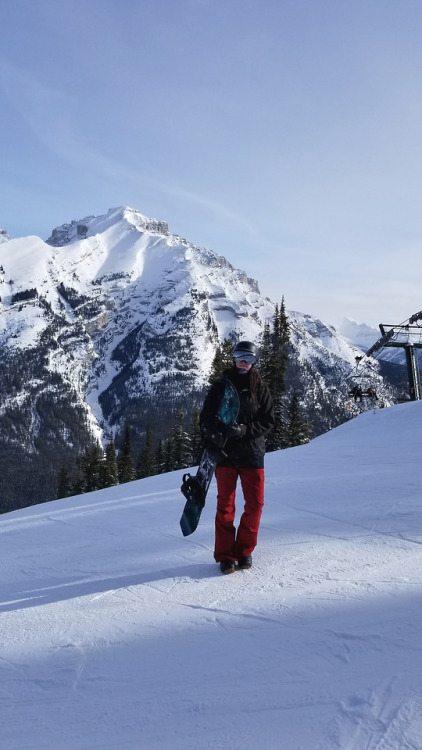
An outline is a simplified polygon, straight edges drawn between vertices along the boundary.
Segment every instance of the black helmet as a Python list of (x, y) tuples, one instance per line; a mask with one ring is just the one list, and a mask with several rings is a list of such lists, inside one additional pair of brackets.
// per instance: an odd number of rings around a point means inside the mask
[(235, 355), (241, 352), (250, 353), (257, 357), (257, 348), (253, 342), (247, 341), (241, 341), (236, 344), (234, 352)]

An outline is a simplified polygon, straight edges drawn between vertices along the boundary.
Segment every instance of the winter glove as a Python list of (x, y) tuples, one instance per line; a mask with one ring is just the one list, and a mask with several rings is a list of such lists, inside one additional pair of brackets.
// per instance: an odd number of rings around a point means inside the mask
[(241, 438), (245, 436), (247, 429), (246, 425), (234, 423), (233, 425), (227, 426), (226, 430), (226, 434), (228, 438)]

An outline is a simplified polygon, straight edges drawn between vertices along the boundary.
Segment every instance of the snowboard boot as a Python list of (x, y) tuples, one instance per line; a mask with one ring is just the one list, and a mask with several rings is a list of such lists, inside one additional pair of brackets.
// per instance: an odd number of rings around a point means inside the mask
[(223, 574), (227, 574), (234, 573), (236, 569), (236, 566), (234, 561), (230, 560), (224, 560), (220, 562), (220, 569)]
[(238, 568), (241, 569), (250, 569), (252, 566), (252, 556), (250, 555), (246, 555), (248, 556), (243, 556), (239, 558), (238, 564)]

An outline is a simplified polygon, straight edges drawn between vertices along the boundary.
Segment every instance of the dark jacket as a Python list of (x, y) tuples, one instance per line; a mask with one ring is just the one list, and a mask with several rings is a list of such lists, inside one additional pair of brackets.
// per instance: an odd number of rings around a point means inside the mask
[(237, 423), (246, 425), (246, 434), (239, 438), (229, 438), (223, 448), (227, 456), (218, 465), (242, 468), (263, 468), (265, 451), (265, 436), (274, 426), (274, 413), (272, 399), (269, 389), (263, 382), (257, 370), (253, 368), (246, 374), (239, 375), (235, 366), (225, 371), (224, 376), (213, 384), (205, 399), (200, 415), (200, 423), (203, 434), (218, 427), (216, 417), (224, 391), (226, 378), (230, 380), (238, 392), (240, 407)]

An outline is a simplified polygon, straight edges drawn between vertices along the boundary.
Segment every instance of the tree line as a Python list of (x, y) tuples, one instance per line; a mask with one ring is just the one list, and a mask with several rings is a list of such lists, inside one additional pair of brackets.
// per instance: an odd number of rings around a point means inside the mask
[[(199, 412), (196, 408), (188, 423), (185, 414), (179, 409), (174, 426), (165, 440), (160, 439), (156, 445), (151, 427), (147, 427), (144, 445), (138, 455), (134, 455), (129, 424), (125, 428), (124, 436), (120, 451), (116, 450), (114, 438), (110, 438), (104, 450), (99, 444), (89, 445), (72, 470), (65, 466), (60, 469), (57, 481), (57, 497), (61, 498), (105, 488), (154, 475), (198, 465), (203, 449), (199, 425)], [(290, 331), (283, 298), (281, 305), (276, 305), (272, 324), (266, 322), (260, 342), (260, 358), (257, 366), (263, 379), (268, 385), (273, 397), (275, 416), (275, 427), (267, 440), (267, 452), (307, 443), (309, 439), (309, 427), (301, 406), (298, 392), (293, 388), (289, 398), (286, 397), (286, 371), (289, 358)], [(226, 339), (217, 347), (210, 374), (209, 385), (233, 363), (234, 340)]]
[(190, 426), (185, 426), (184, 413), (179, 409), (176, 423), (165, 441), (160, 439), (156, 446), (151, 426), (147, 428), (144, 446), (137, 455), (134, 451), (131, 438), (130, 427), (126, 424), (121, 450), (117, 451), (113, 436), (104, 449), (97, 443), (88, 447), (80, 457), (73, 468), (62, 466), (58, 474), (57, 483), (57, 498), (80, 494), (121, 484), (135, 480), (192, 466), (198, 464), (203, 450), (199, 427), (199, 411), (195, 410)]

